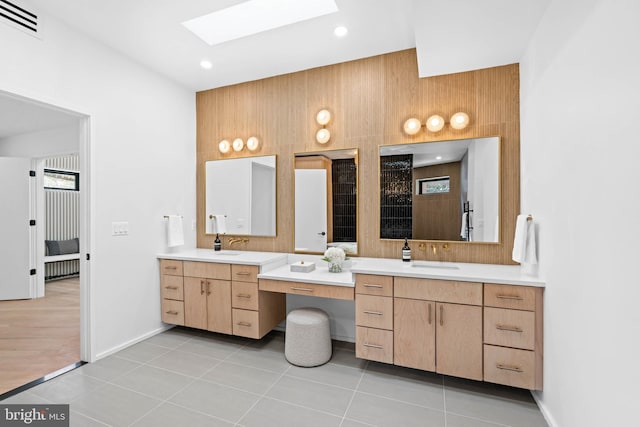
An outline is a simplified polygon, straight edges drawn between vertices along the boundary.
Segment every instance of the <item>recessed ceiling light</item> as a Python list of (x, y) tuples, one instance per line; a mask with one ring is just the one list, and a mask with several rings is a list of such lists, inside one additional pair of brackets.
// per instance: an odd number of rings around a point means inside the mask
[(200, 63), (200, 65), (202, 68), (207, 70), (212, 68), (213, 64), (209, 61), (207, 60), (202, 60)]
[(249, 0), (221, 10), (183, 22), (182, 25), (210, 45), (214, 45), (229, 41), (325, 15), (337, 12), (338, 8), (334, 0)]
[(338, 37), (343, 37), (348, 33), (348, 29), (346, 27), (342, 26), (339, 26), (334, 29), (334, 34)]
[(442, 160), (442, 156), (436, 156), (436, 160)]

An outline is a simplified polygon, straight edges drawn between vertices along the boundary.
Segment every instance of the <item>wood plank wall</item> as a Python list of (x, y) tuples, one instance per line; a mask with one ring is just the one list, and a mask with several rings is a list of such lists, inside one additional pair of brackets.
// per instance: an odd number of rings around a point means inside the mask
[[(449, 250), (442, 249), (443, 242), (426, 242), (429, 249), (432, 243), (437, 245), (437, 253), (417, 250), (421, 241), (411, 241), (414, 259), (510, 264), (516, 216), (520, 207), (519, 74), (518, 64), (422, 79), (418, 78), (415, 49), (402, 51), (197, 93), (197, 246), (205, 248), (212, 248), (214, 236), (204, 234), (205, 161), (248, 156), (248, 151), (223, 155), (218, 152), (217, 145), (220, 140), (257, 135), (263, 144), (256, 155), (277, 155), (277, 237), (250, 237), (249, 243), (233, 247), (239, 249), (286, 252), (293, 252), (293, 165), (294, 153), (351, 148), (359, 149), (358, 242), (360, 256), (399, 258), (403, 241), (379, 240), (379, 229), (378, 146), (383, 145), (491, 136), (501, 136), (501, 243), (449, 243)], [(456, 111), (466, 111), (470, 117), (470, 126), (458, 132), (447, 126), (436, 134), (423, 131), (414, 136), (405, 136), (401, 127), (407, 118), (414, 116), (423, 120), (434, 112), (448, 119)], [(334, 116), (328, 127), (332, 135), (329, 143), (323, 146), (315, 142), (315, 133), (319, 127), (315, 121), (315, 115), (321, 108), (328, 108)], [(228, 247), (226, 238), (222, 247)]]

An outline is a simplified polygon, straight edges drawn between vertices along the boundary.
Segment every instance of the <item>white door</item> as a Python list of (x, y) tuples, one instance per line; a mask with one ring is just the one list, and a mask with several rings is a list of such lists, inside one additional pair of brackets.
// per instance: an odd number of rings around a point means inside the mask
[(295, 251), (324, 252), (327, 246), (327, 182), (326, 169), (295, 169)]
[(31, 159), (0, 157), (0, 199), (2, 206), (0, 213), (0, 300), (27, 299), (33, 297), (32, 283), (35, 284), (35, 276), (30, 275), (31, 263), (31, 234), (34, 227), (30, 227), (32, 191), (29, 173), (31, 165)]

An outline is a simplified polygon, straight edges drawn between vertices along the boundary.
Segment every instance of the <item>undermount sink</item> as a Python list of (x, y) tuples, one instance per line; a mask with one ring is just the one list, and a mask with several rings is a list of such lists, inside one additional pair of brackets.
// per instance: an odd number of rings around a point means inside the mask
[(411, 265), (412, 268), (435, 269), (459, 270), (459, 267), (457, 265), (445, 263), (429, 262), (420, 262), (414, 261)]
[(237, 256), (241, 254), (241, 252), (235, 252), (217, 251), (219, 252), (214, 252), (214, 255), (217, 256)]

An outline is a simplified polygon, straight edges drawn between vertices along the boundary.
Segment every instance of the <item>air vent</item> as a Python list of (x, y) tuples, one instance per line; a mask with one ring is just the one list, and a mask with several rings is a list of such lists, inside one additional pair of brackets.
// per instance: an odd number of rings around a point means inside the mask
[(32, 9), (31, 11), (17, 4), (17, 1), (12, 2), (4, 0), (0, 0), (0, 21), (1, 21), (13, 27), (21, 30), (29, 34), (37, 36), (39, 35), (39, 21), (38, 16)]

